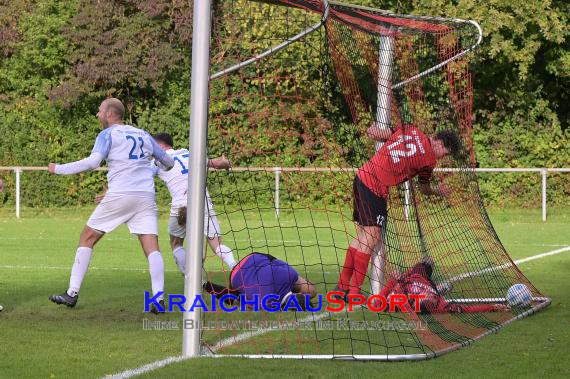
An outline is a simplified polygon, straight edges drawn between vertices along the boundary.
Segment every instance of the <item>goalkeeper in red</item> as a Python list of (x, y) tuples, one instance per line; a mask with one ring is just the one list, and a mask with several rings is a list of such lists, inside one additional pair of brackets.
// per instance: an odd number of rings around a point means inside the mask
[(417, 176), (419, 180), (419, 190), (425, 195), (436, 195), (445, 196), (448, 191), (443, 185), (432, 189), (430, 182), (433, 170), (439, 160), (449, 155), (460, 158), (462, 149), (461, 141), (455, 132), (447, 130), (438, 132), (435, 136), (429, 137), (413, 125), (403, 125), (393, 133), (390, 129), (380, 129), (374, 124), (368, 129), (368, 134), (375, 140), (385, 142), (372, 158), (357, 171), (353, 184), (353, 219), (356, 223), (356, 236), (350, 244), (336, 289), (348, 294), (359, 294), (367, 272), (371, 254), (378, 249), (382, 249), (382, 228), (385, 228), (387, 220), (387, 200), (390, 187), (396, 186)]
[(410, 295), (419, 295), (424, 297), (420, 301), (419, 308), (421, 312), (434, 313), (469, 313), (498, 312), (509, 311), (511, 308), (504, 304), (487, 304), (465, 305), (449, 302), (442, 296), (441, 292), (432, 280), (433, 266), (433, 262), (430, 258), (426, 258), (401, 275), (396, 273), (392, 275), (392, 277), (382, 289), (380, 293), (385, 298), (389, 298), (389, 295), (403, 295), (410, 300), (403, 305), (404, 311), (412, 312), (416, 309), (414, 297), (410, 298)]

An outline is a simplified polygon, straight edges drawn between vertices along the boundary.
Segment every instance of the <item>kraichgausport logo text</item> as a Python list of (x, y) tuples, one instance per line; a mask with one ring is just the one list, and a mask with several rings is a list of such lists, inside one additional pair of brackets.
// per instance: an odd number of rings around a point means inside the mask
[[(367, 297), (361, 294), (351, 294), (347, 296), (349, 302), (345, 302), (342, 298), (345, 294), (339, 291), (330, 291), (326, 295), (320, 294), (310, 300), (310, 295), (305, 295), (306, 305), (304, 310), (295, 296), (289, 296), (282, 304), (278, 295), (270, 294), (260, 299), (258, 294), (253, 295), (253, 299), (247, 299), (245, 295), (238, 296), (227, 294), (220, 297), (213, 295), (196, 295), (189, 307), (185, 308), (187, 300), (183, 294), (173, 294), (167, 295), (167, 304), (166, 309), (158, 301), (164, 295), (162, 291), (151, 297), (151, 293), (145, 290), (144, 305), (144, 311), (149, 312), (152, 303), (160, 312), (192, 312), (199, 308), (205, 312), (217, 312), (218, 310), (226, 312), (244, 312), (248, 311), (261, 312), (296, 311), (319, 312), (324, 310), (331, 312), (340, 312), (346, 310), (351, 313), (359, 306), (365, 306), (373, 312), (408, 312), (405, 304), (409, 302), (414, 304), (414, 312), (420, 312), (420, 301), (426, 295), (411, 294), (407, 297), (401, 294), (391, 294), (387, 297), (378, 294)], [(210, 297), (210, 305), (206, 304), (205, 298)], [(313, 304), (309, 301), (313, 299)]]

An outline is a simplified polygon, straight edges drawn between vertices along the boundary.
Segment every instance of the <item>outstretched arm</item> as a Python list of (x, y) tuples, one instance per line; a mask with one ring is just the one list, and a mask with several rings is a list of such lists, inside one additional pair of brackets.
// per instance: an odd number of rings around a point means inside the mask
[(452, 312), (463, 313), (475, 313), (498, 312), (505, 312), (510, 311), (511, 308), (507, 305), (503, 304), (489, 304), (467, 305), (462, 305), (454, 304), (453, 310), (449, 310)]
[(433, 169), (432, 167), (425, 167), (418, 173), (419, 183), (419, 189), (421, 193), (427, 196), (435, 196), (446, 197), (451, 193), (450, 189), (446, 185), (442, 184), (436, 185), (434, 186), (431, 182), (432, 177)]
[(53, 163), (49, 163), (48, 170), (51, 173), (66, 175), (75, 174), (98, 168), (103, 160), (106, 159), (111, 148), (111, 138), (110, 129), (105, 129), (98, 134), (90, 156), (81, 160), (65, 164), (59, 165)]
[[(232, 295), (238, 297), (240, 294), (239, 290), (227, 288), (227, 287), (213, 283), (208, 281), (203, 284), (203, 290), (211, 294), (216, 296), (217, 299), (219, 299), (226, 295)], [(226, 299), (226, 303), (234, 303), (230, 299)]]
[(315, 285), (306, 279), (300, 276), (299, 276), (295, 284), (294, 284), (292, 289), (294, 293), (306, 294), (310, 295), (310, 298), (316, 297), (317, 293)]
[(209, 168), (220, 169), (228, 169), (231, 167), (231, 163), (226, 157), (222, 155), (223, 156), (219, 157), (208, 160), (208, 166)]
[(93, 170), (99, 167), (104, 158), (102, 154), (98, 152), (93, 152), (90, 156), (81, 160), (65, 164), (57, 165), (59, 164), (51, 163), (48, 166), (48, 171), (51, 173), (66, 175), (75, 174), (90, 170)]
[(174, 167), (175, 162), (173, 158), (162, 149), (154, 139), (154, 138), (150, 137), (153, 150), (152, 154), (155, 159), (156, 166), (163, 170), (168, 171)]
[(374, 122), (373, 122), (371, 126), (367, 129), (367, 135), (372, 139), (376, 141), (384, 141), (388, 140), (393, 133), (391, 129), (389, 128), (381, 127), (378, 123)]

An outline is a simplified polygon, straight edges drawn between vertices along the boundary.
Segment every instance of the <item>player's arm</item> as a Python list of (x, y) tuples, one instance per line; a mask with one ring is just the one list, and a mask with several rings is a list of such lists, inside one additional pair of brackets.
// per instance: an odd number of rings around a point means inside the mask
[(393, 133), (393, 132), (390, 128), (382, 127), (377, 122), (373, 122), (369, 128), (367, 130), (367, 135), (372, 139), (376, 141), (384, 141), (388, 140)]
[(227, 169), (231, 168), (231, 163), (226, 157), (222, 155), (221, 157), (213, 158), (214, 159), (209, 159), (208, 162), (207, 166), (210, 168), (219, 169)]
[(92, 152), (90, 156), (81, 160), (65, 164), (60, 164), (50, 163), (48, 166), (48, 171), (51, 173), (63, 175), (68, 175), (75, 174), (95, 169), (99, 167), (104, 158), (104, 156), (98, 152)]
[(98, 134), (90, 156), (78, 161), (59, 165), (51, 162), (48, 166), (48, 172), (58, 174), (67, 175), (80, 173), (86, 171), (93, 170), (99, 167), (102, 161), (107, 158), (111, 147), (111, 135), (109, 129), (106, 129)]
[(152, 136), (149, 135), (153, 151), (152, 155), (155, 159), (155, 164), (161, 169), (168, 171), (173, 168), (175, 163), (174, 159), (161, 148)]
[[(203, 284), (203, 290), (211, 294), (216, 296), (217, 299), (219, 299), (226, 295), (231, 295), (235, 296), (239, 298), (240, 293), (239, 290), (233, 289), (208, 281)], [(234, 301), (230, 298), (226, 298), (225, 301), (228, 305), (232, 305)]]
[(503, 304), (489, 304), (469, 305), (465, 305), (453, 304), (453, 309), (450, 309), (450, 311), (458, 313), (476, 313), (499, 312), (506, 312), (511, 310), (510, 306)]
[(297, 280), (294, 284), (292, 290), (293, 292), (305, 295), (310, 295), (310, 298), (314, 298), (317, 294), (316, 287), (315, 285), (306, 279), (300, 276), (299, 275)]
[(0, 179), (0, 192), (3, 192), (4, 188), (4, 184), (2, 179)]
[(427, 167), (418, 172), (419, 183), (418, 186), (421, 193), (426, 196), (431, 196), (446, 197), (451, 193), (448, 187), (442, 184), (438, 185), (434, 185), (431, 180), (433, 172), (433, 168)]
[(394, 291), (396, 286), (398, 285), (398, 281), (401, 275), (397, 272), (393, 272), (390, 278), (381, 290), (379, 294), (380, 295), (386, 298), (387, 298), (390, 293)]

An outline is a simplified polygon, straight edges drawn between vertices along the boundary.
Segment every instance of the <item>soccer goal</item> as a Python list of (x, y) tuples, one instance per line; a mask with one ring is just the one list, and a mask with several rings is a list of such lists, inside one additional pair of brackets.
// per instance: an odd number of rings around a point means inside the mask
[[(352, 215), (354, 173), (381, 148), (367, 134), (370, 127), (395, 130), (413, 124), (428, 136), (442, 130), (454, 130), (462, 139), (465, 154), (440, 162), (431, 177), (432, 185), (445, 185), (451, 192), (445, 197), (423, 195), (416, 176), (388, 191), (388, 221), (382, 231), (383, 245), (375, 250), (362, 292), (366, 296), (378, 294), (390, 278), (396, 279), (420, 261), (433, 261), (432, 280), (447, 303), (465, 305), (498, 303), (516, 305), (504, 312), (376, 312), (361, 304), (337, 313), (323, 309), (313, 312), (227, 312), (219, 310), (186, 312), (184, 316), (201, 327), (184, 331), (184, 355), (377, 360), (427, 359), (463, 347), (515, 320), (532, 314), (550, 303), (516, 267), (495, 232), (483, 204), (474, 167), (476, 160), (472, 144), (473, 90), (469, 62), (483, 35), (475, 21), (399, 14), (324, 0), (201, 0), (194, 3), (194, 23), (191, 128), (191, 165), (188, 224), (190, 268), (184, 289), (190, 301), (201, 292), (205, 280), (229, 286), (229, 269), (203, 244), (203, 196), (206, 184), (221, 227), (221, 237), (239, 259), (253, 252), (267, 253), (289, 263), (299, 274), (314, 284), (319, 295), (334, 290), (355, 228)], [(205, 170), (207, 157), (226, 155), (235, 164), (231, 170)], [(510, 287), (520, 283), (531, 291), (529, 299), (514, 304), (507, 296)], [(275, 217), (275, 174), (269, 167), (279, 167), (280, 215)]]

